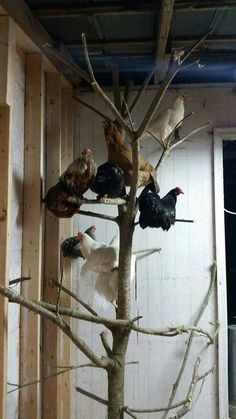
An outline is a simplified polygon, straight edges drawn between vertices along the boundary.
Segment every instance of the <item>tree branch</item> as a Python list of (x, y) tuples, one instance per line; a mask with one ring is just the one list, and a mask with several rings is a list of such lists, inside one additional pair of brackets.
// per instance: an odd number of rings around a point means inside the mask
[(9, 383), (10, 382), (7, 383), (8, 385), (16, 387), (12, 390), (8, 391), (7, 394), (10, 394), (16, 391), (22, 390), (23, 388), (31, 386), (39, 383), (44, 382), (50, 379), (54, 378), (67, 372), (69, 372), (76, 369), (87, 367), (97, 367), (93, 364), (91, 363), (89, 364), (83, 364), (76, 366), (71, 366), (67, 367), (62, 370), (58, 372), (42, 378), (42, 379), (35, 380), (25, 383), (21, 384)]
[(102, 331), (100, 334), (100, 337), (104, 348), (108, 357), (110, 357), (112, 353), (112, 351), (107, 339), (107, 333), (106, 331)]
[(105, 102), (112, 113), (130, 138), (133, 138), (133, 134), (131, 130), (122, 116), (113, 103), (101, 88), (97, 82), (95, 78), (91, 64), (89, 57), (86, 40), (86, 37), (84, 33), (82, 35), (82, 40), (84, 51), (85, 58), (87, 65), (90, 77), (90, 81), (91, 85), (96, 93), (102, 98), (103, 102)]
[[(194, 332), (192, 331), (189, 337), (185, 353), (179, 372), (176, 380), (172, 388), (172, 390), (171, 395), (169, 399), (168, 406), (169, 408), (171, 406), (175, 397), (177, 391), (184, 371), (186, 366), (193, 340), (194, 336)], [(208, 290), (201, 306), (198, 313), (193, 326), (197, 326), (208, 304), (215, 285), (217, 273), (217, 268), (215, 263), (214, 263), (211, 268), (211, 279)], [(169, 411), (168, 410), (162, 415), (161, 419), (166, 419), (167, 415)]]
[[(21, 305), (36, 313), (45, 317), (50, 320), (66, 334), (69, 338), (89, 359), (96, 365), (101, 368), (106, 368), (109, 364), (109, 358), (100, 358), (96, 356), (96, 355), (83, 340), (76, 335), (67, 324), (65, 324), (63, 320), (55, 314), (56, 308), (54, 305), (54, 312), (50, 311), (41, 304), (32, 301), (25, 297), (23, 297), (19, 294), (8, 288), (0, 284), (0, 293), (6, 297), (13, 302)], [(62, 309), (59, 309), (59, 313), (61, 314)]]
[[(213, 343), (213, 339), (209, 332), (208, 332), (203, 329), (196, 326), (185, 326), (183, 325), (174, 327), (158, 328), (146, 328), (133, 324), (143, 316), (134, 317), (136, 318), (130, 320), (114, 319), (110, 319), (102, 317), (97, 316), (93, 316), (78, 312), (68, 308), (60, 307), (59, 310), (59, 314), (65, 316), (76, 318), (84, 321), (91, 322), (97, 324), (101, 324), (112, 327), (122, 327), (128, 330), (132, 330), (140, 333), (158, 336), (173, 337), (184, 333), (195, 332), (199, 334), (208, 338), (210, 343)], [(34, 301), (33, 303), (53, 313), (57, 312), (56, 311), (56, 306), (47, 302), (39, 301)], [(0, 288), (0, 294), (1, 292), (1, 286)]]
[(98, 200), (99, 199), (88, 199), (84, 198), (82, 199), (75, 196), (72, 196), (68, 198), (68, 202), (80, 205), (85, 204), (95, 204), (114, 205), (122, 205), (126, 204), (126, 200), (122, 198), (111, 198), (103, 197)]
[[(211, 123), (209, 123), (202, 125), (202, 126), (195, 129), (188, 134), (184, 137), (173, 144), (169, 144), (168, 140), (167, 139), (167, 144), (165, 148), (163, 148), (161, 155), (155, 168), (155, 169), (157, 173), (158, 174), (164, 162), (169, 155), (171, 151), (179, 145), (181, 144), (193, 135), (200, 131), (201, 130), (207, 127)], [(172, 132), (169, 137), (172, 136)]]
[(171, 415), (170, 419), (178, 419), (184, 416), (191, 411), (193, 404), (193, 399), (196, 386), (198, 382), (203, 380), (210, 374), (214, 372), (215, 368), (216, 367), (213, 367), (201, 375), (198, 374), (199, 366), (201, 361), (199, 357), (194, 366), (193, 374), (191, 382), (188, 391), (186, 399), (188, 400), (185, 405), (172, 416)]
[(119, 221), (118, 217), (115, 217), (98, 213), (92, 212), (93, 211), (88, 211), (80, 210), (80, 209), (76, 211), (76, 213), (87, 216), (103, 219), (115, 222), (119, 225)]
[(108, 405), (108, 401), (97, 396), (92, 393), (85, 390), (80, 387), (76, 387), (76, 390), (80, 393), (106, 406)]
[(31, 277), (19, 277), (21, 278), (17, 278), (9, 281), (9, 286), (10, 286), (26, 281), (31, 279)]
[(72, 98), (77, 101), (81, 104), (89, 109), (101, 117), (102, 119), (111, 121), (111, 120), (108, 116), (104, 114), (100, 111), (91, 105), (74, 95), (73, 94)]
[[(89, 305), (84, 302), (84, 301), (77, 297), (77, 295), (75, 294), (67, 288), (62, 285), (61, 287), (62, 291), (63, 291), (70, 296), (76, 301), (80, 304), (88, 311), (93, 315), (96, 316), (98, 316), (97, 312), (92, 309)], [(58, 282), (53, 279), (51, 279), (52, 284), (56, 286), (56, 287), (60, 287), (60, 284)]]
[(205, 40), (212, 30), (207, 32), (199, 41), (195, 43), (185, 55), (181, 61), (177, 62), (173, 61), (170, 69), (165, 79), (162, 83), (149, 108), (140, 126), (136, 132), (135, 139), (140, 138), (148, 126), (154, 114), (158, 108), (163, 98), (165, 93), (171, 82), (179, 71), (181, 67), (186, 60), (195, 49)]

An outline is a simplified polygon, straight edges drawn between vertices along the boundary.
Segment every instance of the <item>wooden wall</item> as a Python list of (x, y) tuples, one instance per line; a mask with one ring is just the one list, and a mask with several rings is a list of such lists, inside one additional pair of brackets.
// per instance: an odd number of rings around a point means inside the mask
[[(14, 88), (14, 93), (15, 101), (13, 109), (12, 151), (12, 187), (11, 210), (10, 252), (9, 254), (10, 260), (9, 278), (13, 279), (21, 277), (22, 261), (22, 239), (23, 195), (24, 161), (24, 112), (25, 90), (25, 56), (22, 50), (17, 49), (15, 58), (16, 62), (15, 68), (16, 74)], [(8, 377), (7, 379), (9, 383), (19, 383), (19, 353), (20, 343), (19, 341), (20, 307), (14, 304), (9, 304), (8, 319), (9, 317), (8, 342)], [(7, 400), (7, 415), (8, 419), (18, 419), (18, 401), (19, 395), (17, 391), (8, 395)], [(18, 293), (20, 290), (20, 284), (13, 287)], [(14, 387), (9, 385), (7, 391), (12, 391)]]
[[(45, 206), (41, 203), (46, 190), (57, 181), (58, 177), (73, 159), (73, 111), (72, 88), (45, 59), (41, 53), (25, 38), (21, 39), (21, 50), (18, 46), (18, 33), (15, 23), (7, 16), (0, 16), (0, 50), (1, 54), (0, 69), (0, 140), (1, 144), (0, 165), (0, 282), (8, 286), (9, 280), (29, 276), (30, 280), (14, 286), (15, 291), (31, 299), (40, 299), (43, 286), (43, 277), (57, 279), (62, 265), (66, 279), (64, 283), (69, 289), (71, 284), (71, 266), (66, 261), (63, 265), (60, 259), (60, 243), (71, 234), (71, 220), (54, 221), (54, 229), (44, 223)], [(58, 365), (70, 365), (70, 342), (59, 332), (51, 335), (50, 340), (42, 348), (42, 323), (40, 317), (0, 297), (0, 415), (1, 419), (64, 419), (65, 415), (70, 419), (70, 372), (52, 380), (49, 376), (58, 372)], [(49, 269), (43, 257), (53, 253), (57, 256), (55, 260), (51, 260)], [(62, 296), (62, 304), (70, 307), (70, 301)], [(55, 173), (54, 179), (50, 178), (50, 171)], [(51, 235), (52, 240), (49, 244), (46, 238)], [(53, 98), (57, 95), (56, 108)], [(51, 297), (44, 292), (47, 301)], [(49, 98), (47, 107), (45, 101), (45, 97)], [(59, 238), (55, 242), (53, 233)], [(52, 293), (56, 297), (56, 288)], [(50, 214), (46, 211), (47, 219)], [(21, 389), (16, 388), (23, 385)], [(50, 150), (54, 157), (54, 162)]]
[[(162, 250), (160, 254), (156, 254), (140, 259), (137, 263), (137, 300), (133, 299), (132, 315), (143, 315), (140, 325), (159, 327), (192, 323), (205, 296), (210, 280), (210, 267), (215, 258), (213, 188), (213, 127), (235, 126), (235, 116), (236, 96), (230, 88), (193, 88), (186, 91), (191, 94), (191, 100), (187, 104), (187, 113), (194, 110), (194, 116), (185, 122), (181, 135), (211, 120), (211, 127), (197, 134), (188, 142), (177, 149), (166, 162), (161, 172), (159, 179), (162, 196), (175, 186), (180, 186), (185, 194), (179, 196), (177, 206), (177, 218), (194, 219), (194, 224), (178, 223), (167, 233), (160, 230), (136, 228), (134, 239), (134, 250), (161, 246)], [(163, 338), (140, 335), (134, 333), (129, 344), (127, 361), (138, 361), (140, 365), (128, 365), (126, 372), (126, 403), (139, 408), (165, 406), (167, 402), (184, 354), (186, 335), (173, 338)], [(102, 127), (102, 120), (87, 109), (81, 106), (79, 119), (80, 125), (77, 154), (85, 145), (93, 150), (98, 164), (106, 161), (107, 154)], [(199, 400), (188, 417), (194, 419), (205, 418), (218, 419), (218, 390), (217, 373), (207, 378)], [(218, 362), (216, 347), (211, 347), (204, 351), (206, 341), (199, 336), (195, 341), (181, 387), (176, 396), (176, 401), (183, 399), (191, 379), (193, 362), (198, 354), (202, 356), (201, 371), (205, 371)], [(102, 371), (85, 368), (74, 373), (72, 382), (106, 399), (106, 374)], [(74, 392), (72, 394), (72, 418), (105, 419), (105, 408), (96, 402)], [(96, 224), (98, 241), (109, 241), (115, 233), (117, 228), (114, 224), (100, 220), (77, 216), (74, 220), (74, 228), (83, 230), (92, 224)], [(81, 332), (83, 337), (100, 355), (104, 352), (99, 337), (100, 327), (81, 322), (74, 322), (74, 327)], [(91, 283), (82, 281), (79, 276), (79, 265), (74, 263), (74, 289), (81, 297), (89, 298)], [(155, 164), (160, 154), (156, 141), (143, 139), (141, 152)], [(201, 321), (201, 326), (210, 330), (209, 322), (215, 321), (217, 315), (216, 290)], [(155, 91), (151, 90), (146, 94), (143, 106), (138, 109), (133, 121), (138, 123)], [(166, 109), (181, 91), (171, 88), (160, 109)], [(81, 97), (106, 112), (106, 110), (93, 94), (85, 93)], [(77, 350), (74, 363), (79, 364), (86, 360)], [(162, 414), (142, 414), (142, 419), (160, 418)], [(115, 208), (105, 208), (105, 212), (114, 213)], [(114, 316), (112, 307), (106, 314)], [(104, 207), (96, 207), (96, 211), (103, 211)], [(226, 413), (220, 419), (228, 417)]]

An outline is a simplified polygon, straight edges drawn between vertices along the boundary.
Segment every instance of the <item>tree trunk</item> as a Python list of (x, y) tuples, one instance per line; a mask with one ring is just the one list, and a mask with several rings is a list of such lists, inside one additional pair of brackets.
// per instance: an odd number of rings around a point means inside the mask
[(129, 339), (130, 331), (126, 331), (118, 329), (113, 331), (113, 348), (111, 357), (114, 361), (114, 366), (108, 369), (108, 419), (124, 419), (123, 405), (124, 407), (124, 385), (125, 363), (125, 359), (127, 347)]
[[(124, 385), (125, 363), (126, 353), (129, 340), (130, 332), (129, 330), (123, 330), (117, 327), (112, 330), (113, 336), (113, 345), (111, 358), (113, 359), (114, 365), (108, 369), (108, 419), (124, 419), (124, 414), (123, 410), (124, 402)], [(131, 304), (130, 281), (130, 273), (133, 235), (134, 230), (133, 223), (133, 217), (124, 208), (120, 208), (119, 212), (120, 218), (120, 243), (119, 266), (118, 293), (118, 301), (117, 318), (122, 319), (130, 319)]]

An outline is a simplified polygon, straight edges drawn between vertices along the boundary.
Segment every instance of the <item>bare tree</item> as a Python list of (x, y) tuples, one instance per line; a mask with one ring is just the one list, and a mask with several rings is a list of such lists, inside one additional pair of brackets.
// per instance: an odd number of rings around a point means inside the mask
[[(183, 417), (193, 406), (193, 396), (197, 383), (204, 382), (207, 375), (213, 372), (214, 367), (199, 375), (200, 358), (196, 361), (186, 397), (181, 401), (174, 404), (174, 398), (187, 360), (194, 335), (204, 335), (209, 343), (213, 343), (218, 329), (217, 323), (213, 335), (197, 326), (200, 318), (208, 302), (215, 283), (216, 267), (213, 267), (211, 283), (196, 321), (192, 326), (178, 326), (159, 329), (149, 329), (135, 324), (140, 317), (131, 319), (131, 301), (130, 278), (132, 247), (138, 203), (137, 195), (140, 158), (140, 148), (139, 139), (146, 130), (153, 116), (161, 102), (171, 82), (191, 53), (197, 47), (202, 43), (208, 34), (203, 37), (191, 49), (177, 59), (173, 59), (169, 72), (156, 93), (139, 127), (136, 131), (132, 119), (132, 113), (141, 99), (150, 78), (150, 74), (136, 95), (132, 103), (130, 103), (130, 94), (131, 84), (127, 88), (122, 102), (116, 76), (113, 77), (115, 89), (115, 99), (113, 103), (97, 82), (91, 65), (87, 48), (85, 34), (82, 38), (88, 71), (86, 73), (74, 64), (70, 68), (88, 82), (107, 107), (114, 117), (114, 121), (112, 121), (95, 108), (91, 109), (107, 120), (109, 124), (116, 123), (121, 127), (123, 134), (128, 136), (131, 144), (133, 169), (129, 195), (128, 200), (108, 200), (102, 203), (118, 205), (118, 217), (113, 217), (86, 211), (78, 209), (78, 213), (101, 218), (116, 222), (119, 227), (120, 235), (118, 295), (116, 319), (112, 319), (100, 317), (92, 308), (60, 284), (56, 284), (58, 288), (58, 300), (56, 305), (40, 301), (32, 301), (18, 294), (11, 289), (0, 286), (0, 293), (11, 300), (49, 319), (67, 335), (70, 339), (87, 357), (91, 361), (92, 365), (106, 370), (108, 379), (108, 395), (107, 401), (78, 387), (79, 392), (107, 406), (109, 419), (123, 419), (125, 414), (136, 419), (138, 413), (164, 411), (163, 418), (164, 419), (170, 410), (179, 409), (171, 419)], [(159, 336), (166, 336), (173, 337), (183, 333), (190, 333), (185, 358), (170, 398), (168, 406), (161, 408), (156, 407), (139, 410), (124, 405), (124, 376), (126, 360), (126, 353), (130, 335), (132, 331)], [(105, 357), (99, 357), (86, 343), (64, 320), (66, 316), (72, 317), (86, 321), (104, 325), (112, 335), (112, 347), (108, 342), (106, 333), (101, 333), (101, 339), (106, 353)], [(175, 139), (172, 132), (168, 138), (165, 144), (161, 144), (162, 152), (155, 171), (159, 172), (163, 163), (172, 150), (198, 131), (205, 128), (208, 123), (190, 133), (181, 139)], [(65, 292), (85, 307), (89, 314), (85, 314), (59, 306), (60, 292)], [(65, 64), (70, 65), (63, 55), (48, 45), (44, 48), (50, 48)], [(82, 105), (92, 107), (79, 99)], [(79, 204), (90, 202), (86, 200)]]

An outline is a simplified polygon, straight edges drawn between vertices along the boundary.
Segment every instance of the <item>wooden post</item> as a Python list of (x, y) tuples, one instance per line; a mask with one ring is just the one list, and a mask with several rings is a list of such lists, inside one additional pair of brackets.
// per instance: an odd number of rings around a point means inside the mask
[[(46, 122), (47, 126), (46, 133), (46, 191), (57, 182), (60, 172), (61, 150), (61, 78), (59, 74), (55, 73), (47, 74), (46, 92), (47, 98), (47, 115)], [(46, 210), (45, 218), (44, 273), (44, 277), (43, 296), (44, 300), (55, 304), (57, 297), (57, 289), (51, 285), (51, 279), (59, 280), (60, 276), (60, 253), (59, 249), (60, 233), (60, 222), (52, 213)], [(54, 324), (44, 319), (43, 322), (43, 378), (56, 373), (57, 372), (56, 365), (58, 365), (57, 356), (57, 337), (58, 331)], [(44, 419), (57, 419), (58, 396), (57, 379), (56, 377), (43, 382), (43, 400), (42, 407)]]
[[(26, 96), (25, 119), (24, 192), (23, 230), (22, 263), (22, 275), (31, 277), (31, 281), (26, 281), (22, 283), (22, 294), (28, 298), (37, 300), (41, 298), (42, 254), (42, 230), (41, 189), (43, 146), (43, 79), (42, 58), (40, 53), (29, 54), (26, 58)], [(33, 381), (40, 379), (40, 317), (29, 311), (21, 307), (20, 344), (20, 382), (23, 383)], [(40, 418), (40, 385), (36, 384), (25, 388), (20, 392), (20, 419), (28, 417), (33, 418)]]
[[(71, 88), (62, 89), (61, 104), (61, 171), (64, 172), (73, 159), (73, 100), (71, 97), (73, 92)], [(57, 419), (63, 419), (65, 418), (70, 419), (70, 372), (69, 372), (58, 377), (58, 400)], [(71, 365), (70, 358), (70, 341), (59, 329), (58, 332), (57, 360), (59, 365)], [(61, 258), (61, 268), (63, 272), (63, 285), (70, 289), (71, 289), (72, 274), (71, 263), (70, 259), (66, 258)], [(60, 243), (66, 238), (70, 237), (72, 234), (72, 219), (64, 219), (60, 221)], [(70, 298), (65, 293), (61, 293), (60, 301), (62, 306), (70, 307)], [(69, 324), (68, 317), (65, 321)]]
[[(9, 280), (9, 255), (10, 223), (11, 208), (10, 207), (12, 190), (11, 167), (11, 124), (12, 114), (10, 105), (13, 94), (15, 71), (14, 72), (15, 58), (15, 38), (14, 23), (6, 16), (0, 16), (0, 54), (1, 58), (0, 63), (0, 280), (1, 284), (8, 286)], [(6, 419), (6, 397), (7, 375), (7, 352), (8, 330), (7, 326), (8, 304), (6, 298), (0, 297), (0, 390), (0, 415), (1, 419)]]

